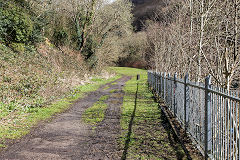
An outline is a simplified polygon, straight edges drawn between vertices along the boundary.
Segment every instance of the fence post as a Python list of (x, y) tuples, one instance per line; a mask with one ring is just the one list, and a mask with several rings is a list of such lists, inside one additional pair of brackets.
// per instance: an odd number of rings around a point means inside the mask
[(163, 98), (166, 103), (166, 98), (165, 100), (166, 96), (166, 72), (164, 72), (163, 79), (164, 80), (163, 83)]
[(162, 98), (162, 88), (163, 90), (162, 83), (163, 85), (162, 76), (162, 71), (160, 74), (160, 98)]
[(211, 77), (209, 76), (205, 78), (205, 112), (204, 121), (205, 139), (204, 138), (205, 148), (204, 152), (205, 156), (205, 160), (209, 159), (208, 158), (208, 154), (211, 149), (212, 145), (211, 147), (211, 136), (212, 138), (211, 131), (211, 94), (209, 90), (211, 86)]
[(160, 99), (161, 89), (160, 91), (161, 85), (161, 73), (159, 71), (158, 76), (158, 93)]
[(155, 92), (155, 88), (156, 80), (156, 73), (157, 72), (153, 71), (153, 94)]
[(190, 99), (189, 94), (189, 90), (188, 81), (189, 83), (188, 76), (189, 78), (188, 74), (189, 73), (187, 73), (184, 78), (184, 122), (185, 132), (187, 132), (188, 124), (188, 115), (189, 111), (188, 113), (189, 105), (189, 101)]
[(151, 84), (152, 90), (153, 91), (154, 86), (153, 88), (154, 82), (154, 73), (152, 71), (151, 78), (151, 82), (152, 86)]
[(170, 77), (171, 79), (171, 75), (169, 72), (168, 75), (167, 85), (169, 86), (166, 87), (169, 87), (167, 92), (168, 100), (167, 98), (168, 103), (167, 101), (168, 105), (169, 110), (171, 106), (171, 95), (172, 95), (171, 91), (172, 89), (170, 85), (169, 84), (171, 83)]
[(157, 97), (157, 82), (158, 80), (157, 71), (155, 71), (155, 94)]
[(174, 108), (173, 106), (174, 111), (174, 115), (176, 118), (176, 94), (177, 82), (176, 81), (177, 77), (177, 73), (175, 73), (174, 76)]
[(148, 69), (147, 76), (148, 82), (147, 80), (148, 84), (147, 82), (148, 86), (148, 90), (149, 88), (150, 76), (149, 70)]

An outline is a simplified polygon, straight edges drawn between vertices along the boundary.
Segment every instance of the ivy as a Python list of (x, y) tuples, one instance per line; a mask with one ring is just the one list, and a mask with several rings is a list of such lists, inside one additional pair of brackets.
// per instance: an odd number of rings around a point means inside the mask
[(39, 24), (35, 22), (31, 19), (34, 19), (25, 9), (15, 3), (11, 2), (5, 2), (1, 0), (0, 1), (0, 42), (8, 45), (14, 43), (20, 43), (25, 44), (34, 43), (33, 38), (33, 36), (36, 40), (38, 39), (36, 35), (36, 34), (40, 35), (42, 33), (38, 32), (41, 28), (37, 29), (38, 25)]

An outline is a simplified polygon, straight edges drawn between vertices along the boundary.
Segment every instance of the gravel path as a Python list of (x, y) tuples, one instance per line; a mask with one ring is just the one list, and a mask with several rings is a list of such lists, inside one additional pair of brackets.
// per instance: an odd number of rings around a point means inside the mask
[[(42, 125), (33, 131), (18, 142), (17, 142), (1, 153), (0, 158), (2, 160), (12, 159), (17, 160), (44, 160), (48, 159), (55, 160), (67, 159), (78, 160), (85, 159), (83, 160), (117, 159), (121, 159), (122, 151), (117, 144), (117, 139), (120, 133), (120, 107), (122, 104), (124, 94), (122, 90), (126, 81), (127, 81), (131, 78), (124, 75), (122, 78), (104, 85), (97, 90), (88, 94), (83, 98), (78, 100), (68, 111), (57, 116), (50, 122)], [(106, 102), (108, 105), (105, 115), (105, 119), (97, 125), (95, 129), (91, 129), (93, 127), (81, 121), (81, 114), (89, 107), (91, 107), (102, 95), (108, 95), (110, 96)], [(116, 88), (116, 91), (112, 93), (110, 91)], [(111, 83), (115, 82), (115, 84)]]

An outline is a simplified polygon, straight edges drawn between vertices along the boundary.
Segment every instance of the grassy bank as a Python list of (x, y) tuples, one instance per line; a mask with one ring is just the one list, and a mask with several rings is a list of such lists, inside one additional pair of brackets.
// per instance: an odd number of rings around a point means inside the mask
[[(121, 126), (123, 131), (121, 136), (120, 143), (124, 149), (122, 159), (149, 159), (153, 160), (158, 159), (182, 159), (186, 158), (183, 150), (180, 145), (176, 140), (172, 133), (171, 128), (162, 114), (160, 109), (158, 108), (158, 104), (154, 101), (152, 93), (148, 90), (147, 83), (147, 72), (144, 70), (135, 69), (131, 68), (113, 68), (117, 73), (122, 74), (133, 76), (131, 80), (127, 82), (124, 91), (125, 93), (123, 105), (121, 109), (122, 113), (121, 120)], [(140, 80), (136, 82), (136, 76), (138, 73), (140, 76)]]

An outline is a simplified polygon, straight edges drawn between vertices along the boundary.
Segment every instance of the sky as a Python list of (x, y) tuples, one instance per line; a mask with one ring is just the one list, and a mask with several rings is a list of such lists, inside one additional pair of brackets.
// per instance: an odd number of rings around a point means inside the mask
[(107, 0), (111, 3), (115, 1), (116, 0)]

